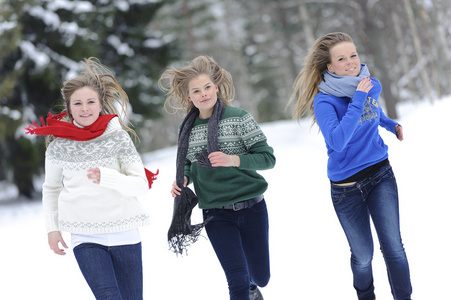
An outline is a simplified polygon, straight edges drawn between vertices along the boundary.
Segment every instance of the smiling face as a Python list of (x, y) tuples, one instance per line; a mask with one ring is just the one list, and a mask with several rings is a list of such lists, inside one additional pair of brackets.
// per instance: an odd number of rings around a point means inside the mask
[(208, 75), (202, 74), (190, 80), (188, 85), (189, 91), (189, 95), (188, 99), (192, 102), (195, 107), (199, 109), (199, 118), (204, 119), (210, 118), (213, 112), (217, 99), (218, 86), (215, 85)]
[(74, 91), (70, 97), (70, 111), (72, 116), (76, 123), (80, 125), (85, 127), (90, 125), (94, 123), (98, 118), (102, 109), (98, 93), (92, 89), (88, 87), (83, 87)]
[(336, 74), (340, 76), (358, 76), (360, 72), (360, 59), (356, 50), (355, 45), (351, 42), (342, 42), (332, 47), (329, 51), (331, 60), (331, 64), (327, 64), (328, 71)]

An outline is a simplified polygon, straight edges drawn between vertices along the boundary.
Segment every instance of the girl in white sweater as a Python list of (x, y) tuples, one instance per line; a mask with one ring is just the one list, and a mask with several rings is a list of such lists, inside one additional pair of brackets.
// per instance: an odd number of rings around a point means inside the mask
[(96, 299), (142, 299), (143, 295), (141, 243), (138, 227), (149, 224), (149, 217), (135, 197), (146, 194), (155, 175), (144, 169), (142, 161), (128, 133), (136, 137), (136, 133), (117, 116), (122, 116), (129, 123), (127, 113), (128, 97), (110, 71), (93, 58), (85, 60), (86, 70), (78, 76), (64, 83), (62, 94), (66, 110), (57, 116), (48, 115), (47, 125), (40, 127), (35, 124), (27, 128), (29, 134), (47, 135), (53, 137), (46, 150), (45, 165), (45, 181), (43, 185), (43, 204), (50, 248), (58, 255), (66, 255), (64, 248), (68, 248), (60, 232), (67, 231), (71, 233), (73, 251), (80, 268)]

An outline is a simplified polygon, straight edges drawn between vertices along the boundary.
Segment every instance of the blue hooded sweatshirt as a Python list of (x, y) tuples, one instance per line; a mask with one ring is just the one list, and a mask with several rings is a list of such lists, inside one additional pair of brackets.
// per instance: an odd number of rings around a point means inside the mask
[(388, 158), (388, 148), (379, 134), (379, 125), (396, 135), (395, 128), (398, 123), (392, 120), (385, 115), (378, 101), (382, 89), (381, 85), (377, 79), (371, 78), (371, 82), (373, 86), (368, 94), (362, 91), (355, 91), (352, 99), (348, 97), (339, 97), (319, 92), (314, 99), (314, 113), (320, 129), (325, 139), (328, 155), (327, 173), (330, 180), (336, 182), (346, 179), (364, 169)]

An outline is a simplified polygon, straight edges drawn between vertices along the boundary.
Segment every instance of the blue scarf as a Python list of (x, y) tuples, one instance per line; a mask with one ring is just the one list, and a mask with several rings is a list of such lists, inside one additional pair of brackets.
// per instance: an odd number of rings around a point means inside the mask
[(324, 79), (318, 87), (320, 92), (338, 97), (347, 97), (352, 99), (357, 87), (361, 80), (365, 78), (370, 76), (368, 68), (365, 64), (361, 64), (361, 68), (360, 72), (358, 76), (343, 76), (337, 75), (328, 71), (324, 74)]

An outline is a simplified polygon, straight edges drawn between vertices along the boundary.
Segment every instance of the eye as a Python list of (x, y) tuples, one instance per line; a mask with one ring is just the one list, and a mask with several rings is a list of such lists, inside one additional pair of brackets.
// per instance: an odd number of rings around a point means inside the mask
[(339, 62), (344, 60), (344, 58), (339, 58), (338, 60)]
[(350, 57), (354, 58), (357, 57), (357, 54), (354, 54)]

